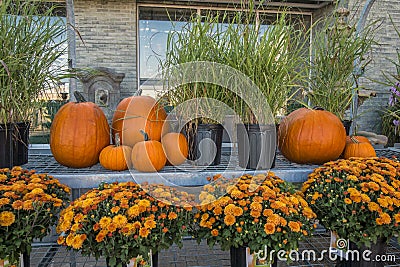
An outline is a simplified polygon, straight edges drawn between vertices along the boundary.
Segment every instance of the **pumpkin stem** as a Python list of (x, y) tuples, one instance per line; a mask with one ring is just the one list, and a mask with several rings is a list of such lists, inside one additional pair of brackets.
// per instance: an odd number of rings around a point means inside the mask
[(359, 144), (360, 142), (360, 141), (356, 139), (354, 135), (353, 134), (350, 138), (353, 143)]
[(134, 96), (141, 96), (142, 92), (142, 89), (138, 89), (134, 94)]
[(315, 106), (314, 105), (313, 110), (325, 110), (323, 107), (319, 106)]
[(148, 135), (145, 131), (141, 130), (140, 131), (140, 132), (143, 136), (144, 137), (144, 141), (148, 141), (149, 140), (149, 136)]
[(84, 97), (81, 92), (77, 91), (74, 91), (74, 95), (78, 104), (79, 103), (87, 102), (85, 98)]
[(119, 133), (115, 133), (115, 146), (118, 147), (121, 145), (121, 141)]

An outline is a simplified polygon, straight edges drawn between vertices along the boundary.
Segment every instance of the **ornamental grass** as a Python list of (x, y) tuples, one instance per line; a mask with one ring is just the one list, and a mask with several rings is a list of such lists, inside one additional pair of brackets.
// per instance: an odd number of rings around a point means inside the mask
[(62, 184), (56, 179), (46, 174), (38, 174), (33, 170), (26, 170), (19, 167), (15, 167), (11, 169), (0, 169), (0, 259), (7, 259), (11, 265), (18, 262), (21, 253), (29, 254), (31, 250), (31, 244), (35, 238), (41, 239), (47, 235), (50, 231), (50, 227), (56, 224), (58, 214), (66, 205), (69, 201), (70, 188)]
[(223, 250), (228, 250), (232, 247), (248, 246), (252, 252), (265, 251), (265, 245), (268, 251), (279, 250), (289, 251), (298, 247), (298, 242), (305, 237), (310, 235), (314, 227), (313, 220), (316, 216), (307, 203), (289, 184), (270, 172), (266, 175), (245, 175), (231, 180), (220, 176), (215, 176), (211, 184), (205, 185), (202, 192), (199, 196), (201, 203), (197, 208), (195, 214), (196, 230), (195, 235), (199, 242), (204, 238), (211, 247), (216, 243), (220, 245)]
[(400, 163), (397, 158), (390, 159), (384, 157), (376, 158), (351, 158), (347, 160), (340, 160), (329, 162), (316, 169), (310, 174), (308, 179), (303, 185), (302, 190), (305, 198), (317, 215), (320, 222), (324, 227), (337, 233), (342, 238), (346, 238), (360, 246), (368, 246), (377, 243), (378, 238), (388, 240), (393, 236), (399, 236), (400, 208)]
[(182, 244), (182, 237), (186, 234), (187, 226), (192, 220), (192, 209), (194, 196), (167, 186), (154, 184), (139, 185), (133, 182), (102, 184), (97, 188), (89, 191), (71, 203), (61, 214), (57, 230), (61, 234), (58, 239), (58, 243), (65, 245), (70, 249), (79, 250), (84, 256), (105, 257), (109, 266), (125, 266), (131, 259), (141, 255), (146, 262), (150, 252), (156, 253), (163, 249), (167, 249), (175, 242), (180, 248)]

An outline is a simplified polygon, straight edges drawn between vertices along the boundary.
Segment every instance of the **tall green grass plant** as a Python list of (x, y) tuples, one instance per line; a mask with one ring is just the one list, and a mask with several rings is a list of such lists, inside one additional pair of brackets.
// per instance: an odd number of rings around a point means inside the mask
[[(259, 22), (256, 15), (256, 7), (252, 5), (240, 8), (233, 14), (226, 12), (209, 13), (203, 16), (194, 15), (181, 30), (171, 32), (168, 36), (166, 61), (162, 63), (163, 71), (180, 64), (199, 61), (208, 61), (222, 64), (235, 69), (250, 78), (263, 94), (265, 98), (256, 100), (268, 104), (274, 116), (278, 115), (304, 83), (307, 73), (304, 67), (308, 58), (308, 51), (307, 32), (304, 28), (294, 24), (286, 12), (277, 13), (275, 22), (267, 27), (263, 27)], [(253, 114), (268, 111), (258, 110), (265, 105), (255, 104), (251, 107), (240, 97), (228, 89), (215, 84), (191, 83), (178, 86), (168, 91), (166, 99), (168, 99), (172, 105), (176, 106), (188, 100), (201, 97), (216, 99), (231, 107), (241, 118), (244, 123), (266, 123), (266, 121), (259, 121)], [(209, 110), (198, 111), (201, 118), (201, 113), (208, 114)], [(246, 88), (242, 88), (242, 92), (246, 93)], [(226, 77), (226, 79), (233, 79), (236, 77)], [(249, 99), (254, 99), (254, 96), (248, 96)], [(210, 110), (214, 109), (210, 105)]]
[(57, 88), (60, 82), (60, 73), (65, 67), (61, 61), (61, 57), (67, 53), (66, 25), (60, 17), (53, 16), (56, 6), (49, 7), (42, 1), (3, 0), (0, 6), (0, 110), (0, 123), (11, 123), (31, 120), (33, 115), (44, 103), (41, 99), (45, 98), (46, 92)]

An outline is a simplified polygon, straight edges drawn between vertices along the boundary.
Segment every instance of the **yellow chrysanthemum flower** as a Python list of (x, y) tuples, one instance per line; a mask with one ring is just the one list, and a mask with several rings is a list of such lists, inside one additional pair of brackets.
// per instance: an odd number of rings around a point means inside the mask
[(228, 226), (230, 226), (234, 224), (236, 222), (236, 218), (232, 215), (226, 215), (224, 219), (224, 223)]
[(0, 213), (0, 226), (7, 227), (11, 225), (15, 222), (15, 217), (14, 213), (13, 213), (9, 211), (4, 211)]
[(275, 233), (275, 224), (268, 222), (264, 225), (264, 230), (266, 234), (270, 235)]
[(106, 217), (102, 217), (99, 222), (100, 226), (102, 229), (106, 229), (112, 222), (112, 219), (110, 217), (104, 216)]
[(300, 232), (301, 228), (300, 230), (300, 224), (298, 222), (290, 221), (288, 224), (289, 228), (294, 232)]
[(128, 220), (124, 215), (121, 214), (114, 216), (112, 220), (114, 224), (115, 224), (117, 228), (122, 228), (127, 224)]
[(128, 216), (131, 218), (136, 217), (140, 214), (139, 207), (140, 206), (135, 205), (131, 207), (130, 207), (127, 212)]
[(151, 229), (154, 229), (156, 226), (156, 222), (153, 220), (148, 220), (144, 223), (144, 227)]
[(352, 200), (348, 198), (345, 198), (344, 200), (345, 204), (349, 204), (348, 205), (352, 204)]
[(145, 238), (150, 234), (150, 230), (147, 228), (144, 227), (140, 228), (139, 232), (139, 236)]

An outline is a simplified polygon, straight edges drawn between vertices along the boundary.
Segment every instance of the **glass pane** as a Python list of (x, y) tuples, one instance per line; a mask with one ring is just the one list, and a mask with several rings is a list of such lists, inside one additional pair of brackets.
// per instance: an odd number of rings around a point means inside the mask
[(144, 7), (140, 7), (139, 12), (139, 49), (140, 79), (141, 83), (151, 78), (159, 72), (159, 62), (165, 59), (167, 39), (168, 33), (173, 30), (180, 30), (186, 23), (192, 15), (196, 13), (196, 10), (192, 9), (180, 9), (164, 8)]

